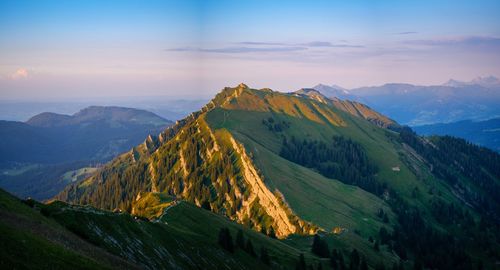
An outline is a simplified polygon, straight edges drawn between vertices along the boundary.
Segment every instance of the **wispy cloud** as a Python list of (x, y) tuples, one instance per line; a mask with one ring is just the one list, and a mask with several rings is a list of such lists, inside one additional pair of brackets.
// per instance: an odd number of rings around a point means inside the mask
[(265, 46), (282, 46), (287, 45), (286, 43), (274, 42), (265, 42), (245, 41), (243, 42), (238, 42), (234, 44), (237, 44), (244, 45)]
[(366, 48), (362, 45), (350, 44), (344, 41), (341, 43), (334, 43), (326, 41), (315, 41), (304, 43), (294, 43), (272, 42), (250, 41), (245, 41), (241, 42), (231, 43), (243, 46), (232, 46), (217, 48), (184, 47), (166, 49), (166, 51), (179, 52), (194, 52), (217, 53), (233, 54), (246, 53), (283, 52), (291, 52), (308, 50), (310, 48)]
[(167, 49), (164, 51), (181, 52), (192, 52), (201, 51), (200, 48), (192, 47), (179, 47), (177, 48), (173, 48)]
[(365, 47), (361, 45), (343, 44), (335, 44), (330, 42), (322, 41), (312, 41), (314, 42), (310, 42), (306, 43), (300, 45), (302, 45), (310, 47), (321, 47), (340, 48), (363, 48)]
[(212, 48), (203, 48), (185, 47), (169, 49), (166, 51), (185, 52), (195, 52), (218, 53), (225, 53), (229, 54), (234, 53), (242, 53), (265, 52), (290, 52), (307, 50), (306, 47), (295, 46), (277, 47), (248, 47), (242, 46), (240, 47), (234, 47)]
[(303, 43), (293, 43), (271, 42), (250, 41), (240, 42), (235, 43), (237, 44), (243, 45), (260, 46), (296, 46), (315, 47), (319, 47), (342, 48), (363, 48), (366, 46), (349, 44), (346, 42), (348, 41), (342, 40), (341, 43), (334, 43), (327, 41), (315, 41)]
[(407, 31), (403, 32), (393, 33), (396, 35), (407, 35), (418, 34), (418, 32), (414, 31)]
[(500, 46), (500, 37), (474, 36), (470, 36), (468, 37), (463, 37), (443, 39), (438, 39), (416, 40), (411, 40), (405, 42), (408, 44), (414, 45), (437, 46), (493, 46), (497, 47)]

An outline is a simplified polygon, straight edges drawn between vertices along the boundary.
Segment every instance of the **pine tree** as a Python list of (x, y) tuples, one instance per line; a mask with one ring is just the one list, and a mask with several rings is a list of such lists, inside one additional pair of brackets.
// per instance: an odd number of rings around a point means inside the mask
[(386, 213), (384, 213), (383, 220), (384, 223), (388, 223), (389, 221), (388, 217)]
[(234, 252), (234, 246), (232, 238), (230, 232), (228, 228), (221, 228), (219, 232), (218, 242), (220, 246), (221, 246), (225, 249), (230, 252)]
[(338, 261), (339, 269), (341, 270), (345, 270), (346, 268), (345, 261), (344, 263), (344, 258), (342, 252), (338, 252)]
[(352, 250), (350, 257), (350, 269), (353, 270), (358, 268), (360, 261), (360, 257), (358, 251), (355, 249)]
[(337, 269), (338, 269), (338, 253), (336, 249), (332, 249), (332, 251), (330, 257), (330, 261), (331, 265), (334, 270)]
[(296, 265), (296, 270), (306, 270), (306, 266), (305, 259), (303, 254), (300, 254), (299, 259)]
[(270, 265), (270, 260), (267, 249), (263, 247), (261, 247), (261, 253), (260, 258), (263, 263), (267, 265)]
[(421, 263), (418, 259), (414, 262), (414, 266), (413, 269), (416, 270), (422, 270), (423, 268)]
[(252, 243), (250, 239), (247, 239), (246, 245), (245, 247), (245, 251), (249, 254), (254, 257), (256, 257), (256, 254), (253, 247)]
[(384, 215), (384, 212), (382, 208), (380, 208), (377, 214), (378, 217), (382, 219)]
[(238, 230), (236, 238), (236, 246), (241, 249), (245, 249), (245, 241), (242, 229)]
[(380, 228), (379, 232), (380, 240), (382, 245), (387, 244), (388, 244), (390, 236), (390, 235), (385, 227), (381, 227), (383, 228)]
[(360, 270), (368, 270), (368, 266), (365, 258), (363, 257), (361, 260), (360, 266)]
[(376, 265), (375, 270), (385, 270), (385, 267), (383, 263), (384, 262), (380, 262)]
[(398, 270), (405, 270), (404, 265), (402, 260), (400, 259), (399, 261)]
[(313, 239), (313, 242), (311, 250), (312, 252), (313, 253), (318, 256), (324, 258), (328, 258), (330, 254), (328, 244), (323, 240), (322, 240), (320, 236), (316, 234)]
[(206, 200), (202, 203), (201, 208), (202, 208), (210, 211), (211, 209), (210, 203)]
[(271, 226), (269, 230), (269, 232), (268, 236), (274, 239), (276, 239), (276, 236), (274, 228)]

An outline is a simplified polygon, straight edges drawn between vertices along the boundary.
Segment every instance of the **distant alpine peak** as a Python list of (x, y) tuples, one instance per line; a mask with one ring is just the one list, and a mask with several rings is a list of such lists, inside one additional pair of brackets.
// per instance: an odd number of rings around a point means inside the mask
[(457, 87), (462, 86), (467, 83), (465, 82), (459, 81), (454, 79), (450, 79), (445, 83), (442, 85), (444, 86)]
[(479, 76), (468, 82), (464, 81), (461, 81), (453, 79), (448, 80), (447, 82), (442, 85), (446, 86), (455, 87), (460, 87), (474, 85), (479, 85), (485, 87), (496, 87), (500, 86), (500, 80), (496, 77), (491, 75), (489, 76), (484, 76), (486, 77)]
[(302, 88), (298, 90), (294, 93), (306, 94), (304, 93), (311, 94), (317, 94), (321, 95), (321, 93), (317, 90), (313, 88)]
[(296, 91), (292, 93), (292, 94), (300, 96), (306, 96), (322, 103), (328, 103), (329, 98), (328, 98), (319, 91), (313, 88), (303, 88), (301, 89)]
[(322, 84), (321, 83), (313, 87), (315, 89), (326, 89), (335, 90), (343, 93), (344, 94), (349, 94), (349, 90), (348, 89), (335, 84), (330, 85)]
[(473, 83), (483, 85), (500, 85), (500, 81), (497, 77), (490, 75), (491, 76), (482, 77), (480, 76), (472, 80)]
[(238, 88), (246, 89), (249, 88), (246, 84), (242, 83), (241, 82), (238, 86)]
[(325, 96), (331, 99), (333, 98), (337, 98), (345, 100), (348, 99), (353, 99), (349, 90), (340, 86), (334, 84), (332, 85), (318, 84), (312, 88), (320, 93)]

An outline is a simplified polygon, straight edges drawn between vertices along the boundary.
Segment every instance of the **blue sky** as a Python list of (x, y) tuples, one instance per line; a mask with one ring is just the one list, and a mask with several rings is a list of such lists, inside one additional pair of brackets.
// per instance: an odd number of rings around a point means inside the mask
[(289, 91), (322, 83), (354, 87), (392, 82), (406, 82), (420, 84), (439, 84), (450, 78), (469, 80), (477, 76), (500, 75), (500, 1), (217, 1), (213, 0), (197, 1), (14, 1), (2, 0), (0, 4), (0, 99), (40, 99), (131, 96), (209, 97), (225, 86), (243, 82), (255, 87), (270, 87), (278, 90)]

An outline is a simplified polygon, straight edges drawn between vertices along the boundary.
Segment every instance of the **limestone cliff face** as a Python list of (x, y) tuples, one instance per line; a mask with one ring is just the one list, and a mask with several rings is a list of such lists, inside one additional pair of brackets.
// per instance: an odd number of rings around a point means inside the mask
[[(151, 191), (160, 192), (167, 192), (219, 213), (223, 213), (232, 219), (238, 222), (247, 224), (255, 229), (268, 231), (272, 228), (278, 237), (285, 237), (291, 234), (306, 232), (303, 228), (308, 224), (295, 217), (291, 209), (279, 200), (276, 196), (266, 185), (245, 149), (227, 130), (213, 130), (206, 124), (203, 113), (199, 118), (175, 137), (157, 150), (149, 159), (149, 166), (151, 173), (151, 187), (156, 187)], [(310, 227), (306, 230), (309, 234)]]
[(292, 224), (288, 216), (285, 206), (281, 205), (277, 198), (267, 187), (255, 168), (245, 151), (244, 147), (236, 142), (234, 138), (231, 135), (230, 139), (233, 148), (240, 157), (240, 161), (243, 168), (243, 176), (251, 192), (249, 198), (242, 203), (242, 208), (238, 211), (237, 215), (240, 220), (244, 220), (246, 217), (250, 217), (252, 215), (251, 210), (251, 206), (256, 200), (264, 210), (273, 220), (277, 236), (286, 236), (290, 234), (298, 232), (297, 230), (297, 226)]

